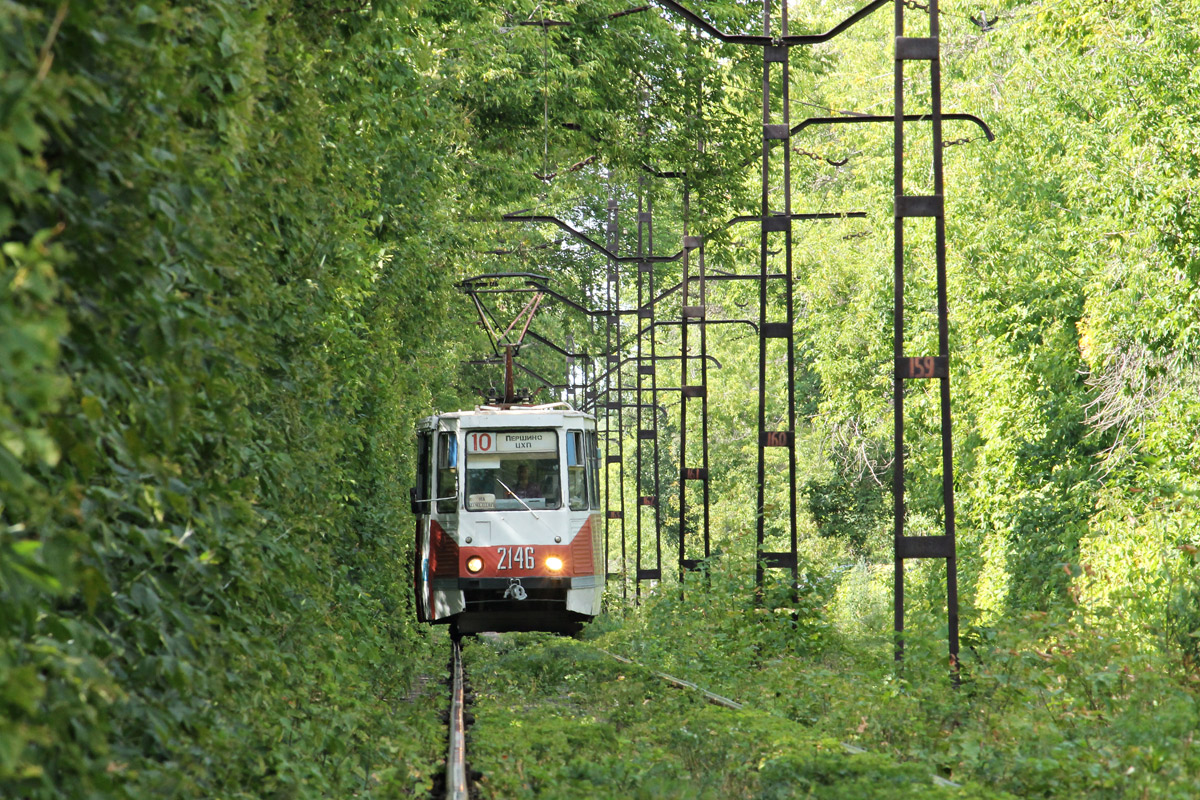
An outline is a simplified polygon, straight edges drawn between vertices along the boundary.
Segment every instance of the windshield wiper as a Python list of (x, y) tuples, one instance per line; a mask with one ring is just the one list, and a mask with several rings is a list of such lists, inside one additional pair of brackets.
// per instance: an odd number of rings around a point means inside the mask
[(498, 477), (494, 479), (515, 499), (540, 522), (540, 519), (530, 506), (528, 506), (521, 497)]

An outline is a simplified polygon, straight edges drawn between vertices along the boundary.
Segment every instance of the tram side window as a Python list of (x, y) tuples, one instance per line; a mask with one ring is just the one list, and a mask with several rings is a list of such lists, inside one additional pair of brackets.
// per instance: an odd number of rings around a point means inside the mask
[(438, 444), (437, 477), (436, 499), (438, 513), (454, 513), (457, 509), (457, 486), (458, 466), (457, 439), (455, 433), (440, 433)]
[(416, 484), (412, 494), (414, 513), (429, 514), (428, 502), (431, 498), (431, 445), (432, 436), (428, 433), (418, 434), (417, 447), (417, 463)]
[(589, 508), (588, 472), (585, 438), (582, 431), (568, 431), (567, 436), (568, 494), (571, 510), (585, 510)]
[(599, 471), (599, 458), (596, 432), (588, 432), (586, 438), (588, 449), (587, 465), (588, 475), (588, 485), (590, 489), (590, 504), (593, 509), (600, 508), (598, 475)]

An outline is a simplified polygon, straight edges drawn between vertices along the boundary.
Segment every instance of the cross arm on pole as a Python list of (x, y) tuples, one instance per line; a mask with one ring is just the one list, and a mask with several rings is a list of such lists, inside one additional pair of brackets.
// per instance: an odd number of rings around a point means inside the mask
[[(866, 115), (854, 114), (845, 116), (831, 117), (810, 117), (790, 128), (789, 135), (795, 135), (809, 126), (824, 125), (867, 123), (893, 123), (895, 119), (893, 115)], [(962, 113), (941, 114), (943, 120), (967, 121), (976, 124), (983, 132), (989, 141), (994, 141), (995, 137), (993, 133), (983, 120), (974, 115)], [(903, 120), (909, 122), (918, 122), (932, 119), (932, 115), (928, 114), (920, 115), (904, 115)]]
[(857, 11), (824, 33), (774, 37), (762, 35), (731, 34), (721, 30), (702, 17), (675, 0), (654, 0), (660, 5), (682, 17), (710, 35), (725, 43), (755, 46), (789, 46), (818, 44), (830, 40), (882, 7), (891, 4), (893, 0), (875, 0)]
[(620, 257), (584, 233), (557, 217), (549, 215), (529, 215), (516, 213), (503, 215), (502, 220), (513, 222), (535, 222), (552, 224), (585, 244), (597, 252), (618, 263), (650, 262), (661, 263), (677, 261), (682, 257), (685, 251), (681, 250), (672, 256), (630, 256)]

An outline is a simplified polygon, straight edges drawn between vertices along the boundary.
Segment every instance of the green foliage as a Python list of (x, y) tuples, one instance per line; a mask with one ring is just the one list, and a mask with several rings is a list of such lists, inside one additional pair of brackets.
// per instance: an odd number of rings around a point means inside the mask
[(409, 625), (407, 478), (412, 420), (432, 403), (423, 374), (454, 359), (453, 349), (433, 348), (452, 274), (435, 254), (441, 243), (406, 211), (450, 180), (434, 153), (438, 141), (411, 142), (432, 112), (418, 94), (425, 66), (408, 6), (397, 3), (351, 12), (336, 4), (246, 4), (214, 0), (184, 9), (164, 1), (110, 8), (5, 3), (0, 12), (6, 114), (0, 127), (0, 171), (7, 189), (0, 217), (1, 322), (0, 547), (0, 785), (12, 796), (323, 796), (337, 792), (423, 793), (430, 784), (436, 720), (405, 700), (424, 641)]
[(856, 550), (862, 549), (869, 534), (881, 525), (885, 525), (890, 507), (885, 505), (886, 500), (883, 488), (875, 481), (865, 477), (855, 480), (839, 475), (833, 481), (825, 482), (809, 479), (803, 490), (808, 502), (808, 509), (814, 520), (819, 536), (842, 537), (847, 544)]
[(1185, 668), (1194, 669), (1200, 667), (1200, 573), (1197, 569), (1197, 548), (1192, 544), (1180, 548), (1183, 555), (1174, 565), (1168, 598), (1165, 604), (1166, 620), (1166, 632), (1169, 642), (1182, 653), (1182, 663)]
[[(939, 630), (941, 610), (917, 603), (910, 610), (904, 662), (893, 663), (891, 638), (869, 630), (824, 631), (821, 647), (781, 648), (770, 632), (775, 623), (767, 613), (740, 618), (732, 636), (713, 626), (711, 613), (665, 616), (657, 597), (626, 620), (594, 623), (585, 635), (605, 648), (744, 703), (742, 713), (713, 708), (702, 712), (706, 734), (690, 742), (688, 752), (670, 753), (671, 736), (651, 734), (654, 758), (697, 761), (694, 771), (712, 770), (712, 782), (739, 774), (758, 783), (737, 784), (744, 796), (852, 796), (914, 793), (933, 773), (963, 785), (952, 796), (1187, 797), (1196, 791), (1197, 766), (1191, 735), (1199, 718), (1193, 678), (1174, 668), (1172, 654), (1146, 653), (1125, 637), (1113, 635), (1102, 615), (1033, 612), (992, 625), (965, 628), (957, 686), (951, 674), (934, 666), (945, 659), (945, 630)], [(532, 689), (521, 697), (523, 717), (561, 730), (574, 725), (573, 735), (593, 752), (609, 752), (604, 739), (592, 737), (586, 720), (606, 718), (631, 700), (612, 701), (612, 687), (573, 642), (546, 649), (526, 643), (501, 656), (500, 679)], [(530, 696), (563, 698), (562, 677), (571, 675), (571, 712), (550, 723), (528, 706)], [(725, 751), (747, 747), (746, 735), (767, 749), (731, 762), (706, 749), (710, 741)], [(698, 711), (672, 710), (674, 724), (695, 731)], [(545, 681), (530, 679), (527, 663), (554, 664)], [(718, 582), (703, 602), (719, 610), (726, 588)], [(653, 728), (659, 715), (646, 712), (627, 725)], [(867, 751), (847, 759), (842, 741)], [(757, 763), (757, 773), (738, 773), (748, 757)], [(490, 690), (480, 718), (495, 711)], [(507, 750), (521, 764), (534, 756)], [(748, 654), (747, 643), (772, 643)], [(641, 690), (657, 704), (654, 685)], [(615, 770), (607, 769), (607, 780), (618, 781)], [(587, 667), (590, 678), (572, 676)]]
[[(833, 581), (802, 563), (795, 588), (790, 587), (790, 574), (783, 571), (768, 571), (760, 599), (755, 591), (753, 562), (732, 554), (719, 554), (707, 561), (701, 573), (690, 580), (681, 591), (674, 587), (660, 586), (648, 599), (645, 610), (627, 626), (623, 636), (633, 638), (645, 634), (646, 645), (630, 641), (628, 646), (641, 649), (654, 641), (653, 630), (660, 628), (669, 629), (686, 621), (699, 626), (705, 632), (690, 643), (678, 643), (662, 654), (670, 666), (690, 667), (703, 664), (710, 654), (719, 654), (723, 669), (740, 670), (748, 667), (769, 654), (819, 652), (829, 644), (829, 624), (825, 610), (834, 589)], [(720, 648), (714, 653), (708, 647), (713, 644), (727, 643), (738, 650), (739, 658), (730, 662), (730, 651)]]

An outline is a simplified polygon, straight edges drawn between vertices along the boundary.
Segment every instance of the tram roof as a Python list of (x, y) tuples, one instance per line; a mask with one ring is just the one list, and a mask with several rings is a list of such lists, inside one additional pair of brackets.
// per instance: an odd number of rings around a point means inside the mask
[(431, 429), (436, 427), (441, 420), (463, 427), (501, 427), (512, 425), (520, 427), (535, 426), (556, 426), (564, 424), (568, 420), (595, 421), (593, 415), (575, 409), (566, 402), (557, 402), (548, 404), (500, 406), (483, 405), (471, 410), (464, 410), (442, 413), (423, 418), (418, 425), (418, 429)]

